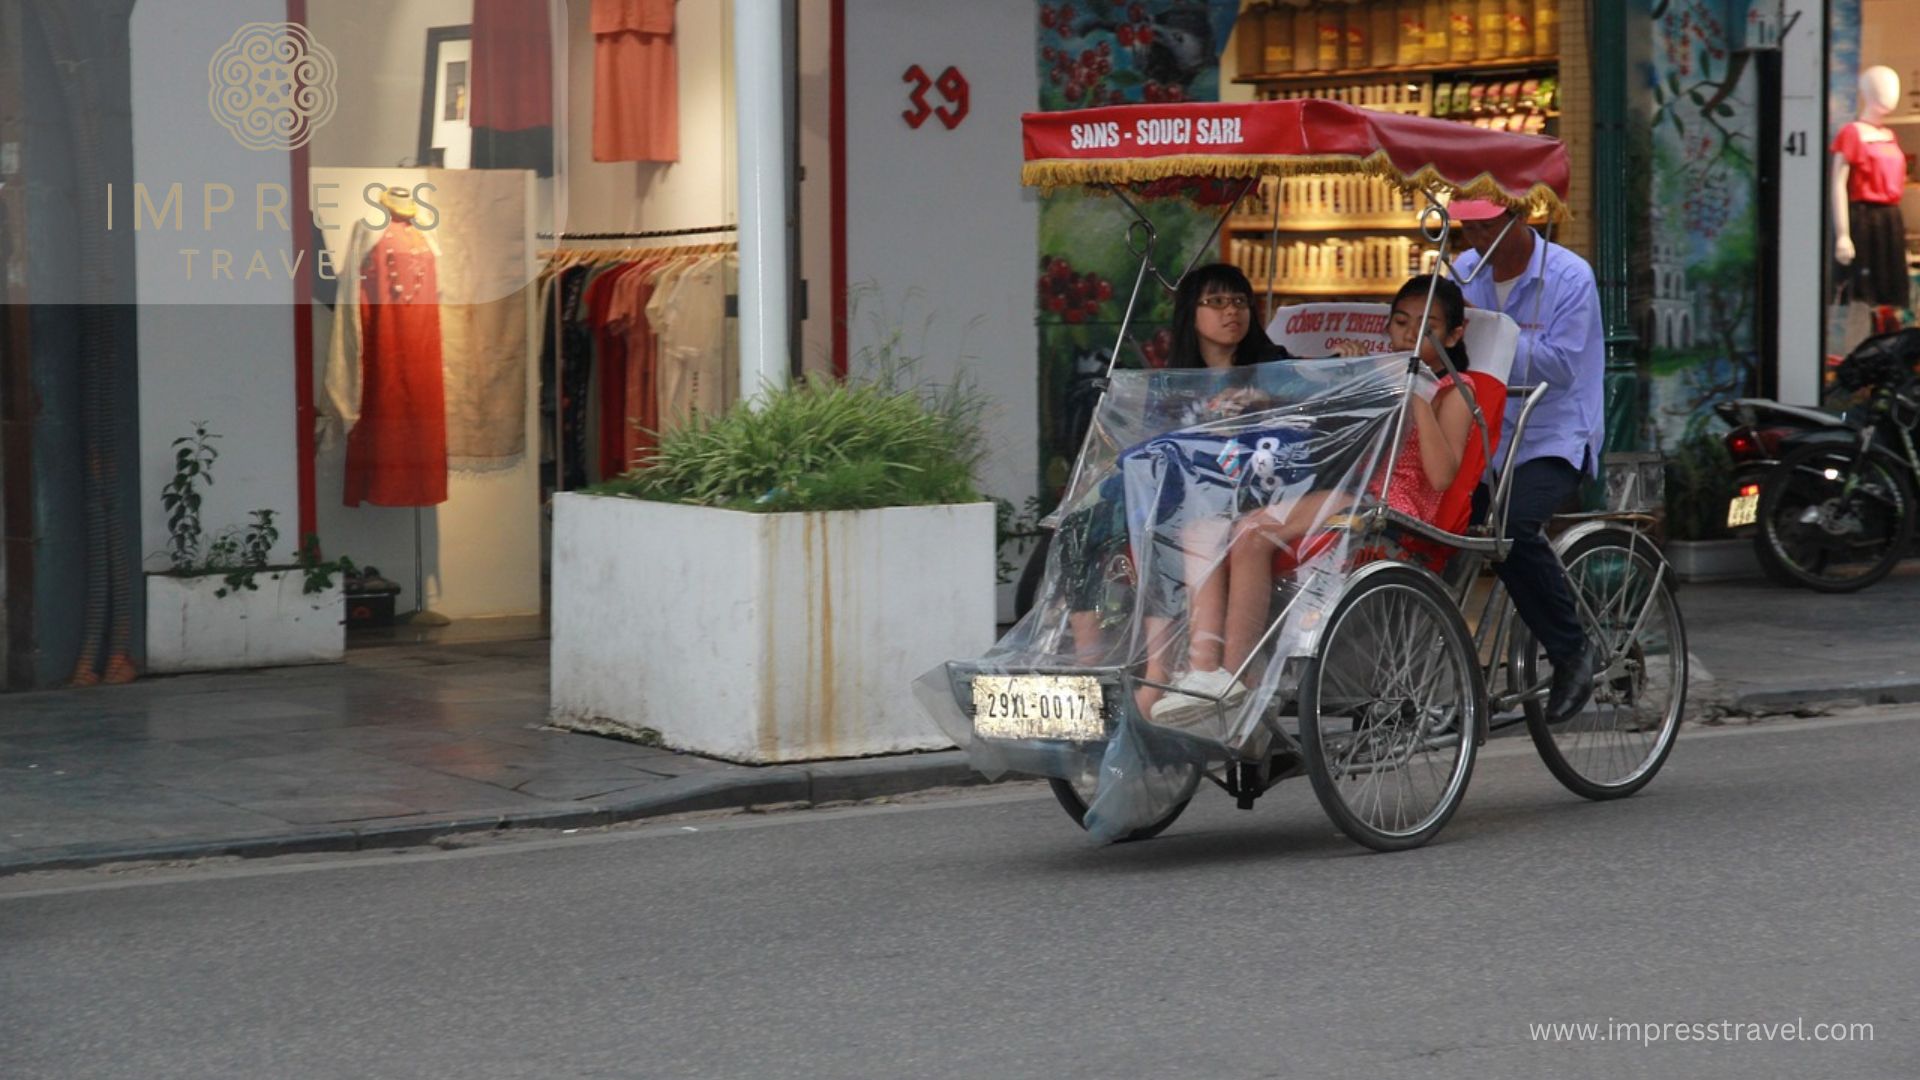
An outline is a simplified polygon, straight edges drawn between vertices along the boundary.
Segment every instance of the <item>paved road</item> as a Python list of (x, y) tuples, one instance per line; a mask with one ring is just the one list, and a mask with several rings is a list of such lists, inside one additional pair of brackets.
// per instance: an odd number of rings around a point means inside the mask
[[(1249, 815), (1215, 793), (1157, 842), (1094, 849), (1033, 788), (963, 792), (909, 806), (706, 820), (442, 852), (367, 855), (160, 872), (101, 871), (0, 881), (0, 1071), (10, 1078), (601, 1077), (1421, 1077), (1891, 1078), (1920, 1076), (1920, 932), (1917, 927), (1920, 712), (1910, 710), (1689, 734), (1654, 787), (1622, 804), (1590, 805), (1559, 791), (1518, 739), (1491, 748), (1463, 810), (1437, 844), (1412, 854), (1366, 855), (1331, 831), (1304, 782), (1289, 783)], [(1529, 1022), (1775, 1023), (1796, 1019), (1873, 1024), (1872, 1042), (1552, 1043), (1529, 1038)]]

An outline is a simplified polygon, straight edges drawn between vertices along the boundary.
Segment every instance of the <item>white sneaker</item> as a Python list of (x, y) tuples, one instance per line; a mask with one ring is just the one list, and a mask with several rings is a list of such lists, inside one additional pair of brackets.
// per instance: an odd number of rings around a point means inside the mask
[(1156, 725), (1179, 728), (1188, 728), (1214, 714), (1217, 709), (1233, 709), (1248, 695), (1248, 687), (1221, 668), (1208, 671), (1190, 671), (1172, 683), (1176, 690), (1154, 703), (1150, 711), (1151, 721)]

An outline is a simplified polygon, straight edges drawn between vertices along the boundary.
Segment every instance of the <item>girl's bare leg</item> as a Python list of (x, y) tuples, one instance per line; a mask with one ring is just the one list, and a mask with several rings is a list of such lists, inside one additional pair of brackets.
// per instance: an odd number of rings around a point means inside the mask
[[(1224, 668), (1230, 672), (1238, 671), (1246, 662), (1265, 629), (1272, 586), (1272, 562), (1277, 546), (1272, 539), (1254, 530), (1245, 530), (1232, 542), (1228, 557), (1231, 586), (1228, 597), (1225, 628)], [(1250, 684), (1258, 674), (1249, 670), (1241, 675), (1241, 681)]]
[[(1143, 625), (1146, 637), (1146, 650), (1144, 678), (1149, 681), (1163, 684), (1169, 681), (1168, 655), (1173, 643), (1173, 621), (1166, 616), (1144, 616)], [(1141, 686), (1136, 693), (1136, 704), (1142, 716), (1149, 714), (1153, 705), (1166, 693), (1157, 687)]]
[[(1352, 503), (1347, 496), (1331, 492), (1310, 492), (1298, 498), (1291, 506), (1269, 508), (1248, 516), (1237, 529), (1226, 562), (1230, 568), (1225, 628), (1224, 667), (1231, 673), (1245, 663), (1266, 631), (1271, 600), (1273, 555), (1279, 548), (1294, 544), (1327, 518)], [(1255, 673), (1249, 672), (1241, 681), (1250, 682)]]
[(1071, 611), (1068, 615), (1069, 626), (1074, 640), (1074, 653), (1078, 664), (1084, 667), (1100, 666), (1106, 659), (1107, 645), (1099, 628), (1100, 619), (1098, 611)]
[(1229, 524), (1223, 521), (1207, 520), (1187, 526), (1181, 534), (1186, 581), (1189, 587), (1188, 668), (1192, 671), (1208, 671), (1220, 668), (1224, 636), (1229, 578), (1224, 551), (1229, 533)]

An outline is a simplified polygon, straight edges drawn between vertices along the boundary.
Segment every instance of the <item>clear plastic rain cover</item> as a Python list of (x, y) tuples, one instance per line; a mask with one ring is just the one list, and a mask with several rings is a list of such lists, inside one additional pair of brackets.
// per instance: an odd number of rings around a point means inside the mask
[(1309, 656), (1355, 562), (1353, 513), (1378, 495), (1394, 438), (1413, 435), (1399, 426), (1411, 357), (1405, 353), (1346, 359), (1284, 360), (1241, 368), (1115, 372), (1060, 510), (1057, 530), (1033, 609), (982, 658), (949, 662), (918, 681), (918, 700), (989, 777), (1012, 771), (1069, 780), (1088, 806), (1084, 824), (1097, 839), (1116, 840), (1155, 822), (1196, 787), (1206, 763), (1264, 755), (1291, 705), (1300, 667), (1288, 659)]

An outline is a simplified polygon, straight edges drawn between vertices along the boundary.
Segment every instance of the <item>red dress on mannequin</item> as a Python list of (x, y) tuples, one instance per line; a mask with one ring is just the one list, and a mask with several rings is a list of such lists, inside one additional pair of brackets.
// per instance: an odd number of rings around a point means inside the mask
[(435, 257), (426, 240), (408, 220), (396, 218), (360, 265), (361, 311), (361, 411), (348, 435), (344, 503), (352, 507), (364, 502), (385, 506), (427, 506), (445, 502), (449, 491), (446, 413)]

